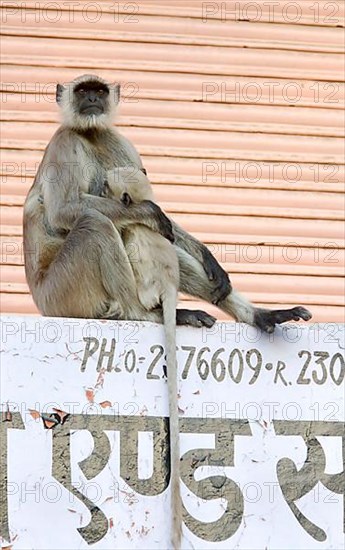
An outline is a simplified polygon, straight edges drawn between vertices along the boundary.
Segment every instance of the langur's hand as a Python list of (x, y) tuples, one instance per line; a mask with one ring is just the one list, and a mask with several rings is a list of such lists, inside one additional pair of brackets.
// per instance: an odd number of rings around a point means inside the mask
[(155, 227), (151, 227), (172, 243), (174, 244), (175, 238), (173, 231), (172, 223), (157, 204), (149, 200), (146, 200), (139, 204), (145, 204), (148, 209), (149, 216), (150, 216), (154, 223)]
[(212, 292), (212, 303), (216, 305), (227, 297), (231, 291), (232, 287), (227, 273), (220, 265), (209, 250), (204, 246), (202, 251), (203, 259), (203, 266), (209, 280), (214, 282), (214, 289)]

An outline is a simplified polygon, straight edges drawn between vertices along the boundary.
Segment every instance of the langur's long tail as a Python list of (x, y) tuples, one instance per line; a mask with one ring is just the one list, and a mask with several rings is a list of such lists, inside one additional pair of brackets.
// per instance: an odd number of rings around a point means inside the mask
[(181, 545), (182, 531), (182, 506), (180, 490), (180, 456), (179, 433), (179, 425), (177, 385), (176, 335), (176, 317), (177, 291), (174, 286), (168, 286), (162, 299), (163, 316), (165, 331), (167, 366), (168, 389), (169, 397), (169, 415), (170, 419), (169, 423), (170, 441), (171, 495), (172, 521), (172, 534), (171, 538), (174, 550), (179, 550)]

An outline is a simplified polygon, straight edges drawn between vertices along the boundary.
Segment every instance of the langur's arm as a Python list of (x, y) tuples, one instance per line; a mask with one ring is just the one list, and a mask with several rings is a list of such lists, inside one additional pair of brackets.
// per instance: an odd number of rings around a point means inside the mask
[(175, 240), (174, 244), (187, 252), (201, 263), (209, 280), (214, 282), (214, 290), (213, 294), (214, 298), (213, 303), (217, 304), (219, 302), (225, 299), (231, 291), (231, 285), (228, 274), (220, 265), (206, 246), (184, 230), (174, 222), (172, 222)]
[[(128, 207), (120, 202), (106, 198), (95, 196), (81, 191), (83, 181), (88, 175), (85, 169), (87, 159), (80, 157), (80, 148), (76, 142), (68, 136), (60, 135), (53, 139), (46, 154), (39, 174), (47, 222), (53, 230), (70, 230), (78, 219), (86, 212), (91, 209), (96, 210), (110, 219), (119, 230), (133, 223), (140, 223), (161, 234), (170, 240), (173, 240), (172, 226), (170, 221), (156, 204), (150, 201), (144, 201), (139, 204), (132, 204)], [(54, 154), (49, 153), (54, 150)]]
[(78, 219), (85, 213), (90, 210), (96, 210), (106, 216), (113, 222), (115, 227), (120, 230), (131, 224), (140, 224), (145, 225), (154, 231), (159, 232), (170, 241), (174, 240), (171, 221), (167, 218), (157, 205), (150, 201), (143, 201), (139, 204), (130, 204), (128, 207), (121, 202), (110, 199), (94, 196), (84, 193), (74, 195), (73, 193), (69, 192), (68, 197), (64, 198), (62, 193), (60, 192), (55, 194), (54, 202), (44, 199), (47, 216), (47, 220), (52, 229), (63, 229), (70, 230)]

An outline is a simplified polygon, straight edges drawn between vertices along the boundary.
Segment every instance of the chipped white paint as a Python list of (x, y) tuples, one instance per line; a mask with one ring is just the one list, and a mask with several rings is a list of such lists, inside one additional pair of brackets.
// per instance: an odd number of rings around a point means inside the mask
[[(189, 514), (198, 520), (202, 532), (207, 533), (206, 523), (220, 521), (227, 506), (221, 475), (235, 483), (232, 495), (243, 495), (243, 508), (238, 527), (229, 539), (221, 541), (203, 540), (184, 526), (183, 548), (256, 549), (343, 549), (343, 502), (341, 494), (332, 492), (324, 483), (343, 469), (341, 436), (326, 437), (344, 421), (344, 325), (290, 325), (268, 337), (244, 325), (220, 323), (210, 330), (178, 329), (179, 378), (181, 419), (197, 418), (206, 433), (181, 433), (181, 455), (194, 448), (206, 457), (209, 448), (210, 461), (196, 470), (195, 480), (212, 477), (214, 487), (219, 486), (219, 497), (209, 501), (196, 497), (187, 485), (182, 484), (183, 500)], [(108, 461), (95, 477), (86, 478), (79, 464), (94, 452), (94, 441), (90, 432), (75, 425), (71, 430), (71, 477), (73, 486), (99, 508), (108, 520), (108, 531), (96, 544), (88, 544), (78, 529), (90, 524), (90, 512), (84, 503), (52, 475), (52, 443), (54, 431), (62, 428), (63, 412), (72, 415), (91, 415), (95, 418), (121, 420), (122, 416), (160, 418), (168, 415), (167, 387), (160, 347), (163, 341), (162, 328), (148, 323), (102, 322), (32, 317), (4, 317), (2, 325), (1, 399), (4, 425), (10, 426), (11, 412), (20, 412), (24, 429), (8, 428), (5, 432), (8, 446), (7, 483), (9, 540), (2, 539), (2, 547), (11, 542), (13, 550), (28, 548), (38, 550), (137, 548), (169, 548), (169, 498), (168, 489), (155, 496), (140, 495), (131, 488), (131, 481), (120, 477), (120, 431), (105, 430), (111, 449)], [(278, 461), (299, 471), (305, 466), (307, 445), (301, 434), (287, 435), (292, 429), (302, 425), (309, 420), (308, 434), (317, 426), (321, 455), (327, 461), (319, 475), (327, 475), (312, 490), (292, 503), (306, 517), (306, 524), (300, 524), (286, 501), (277, 472)], [(224, 438), (231, 421), (248, 419), (247, 434), (235, 435), (233, 446), (224, 447), (221, 466), (211, 460), (215, 444), (211, 419), (221, 419)], [(138, 438), (138, 477), (149, 479), (153, 472), (152, 432), (140, 431)], [(121, 430), (121, 444), (124, 449), (131, 432)], [(50, 420), (55, 409), (57, 428)], [(235, 499), (228, 507), (239, 507)]]

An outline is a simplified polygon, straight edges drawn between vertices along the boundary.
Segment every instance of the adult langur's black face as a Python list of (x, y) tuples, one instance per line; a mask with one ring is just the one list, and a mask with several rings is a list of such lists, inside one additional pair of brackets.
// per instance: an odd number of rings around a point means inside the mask
[(109, 93), (109, 88), (105, 85), (101, 85), (100, 82), (94, 81), (87, 82), (81, 83), (74, 88), (74, 102), (80, 114), (85, 115), (99, 115), (105, 113), (107, 110), (107, 105)]

